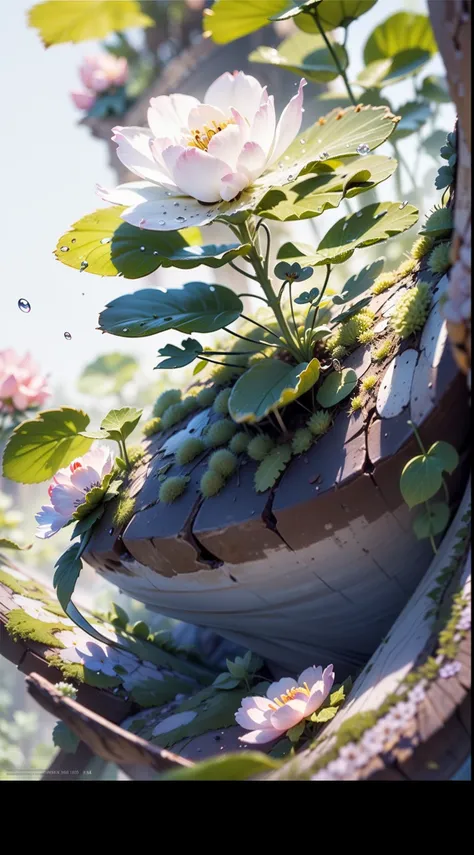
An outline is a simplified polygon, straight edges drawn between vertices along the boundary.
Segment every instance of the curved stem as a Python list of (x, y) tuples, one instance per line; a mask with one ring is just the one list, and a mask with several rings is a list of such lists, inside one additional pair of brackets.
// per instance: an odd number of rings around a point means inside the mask
[(333, 59), (335, 65), (344, 82), (348, 94), (353, 106), (357, 106), (357, 102), (354, 96), (344, 68), (342, 66), (332, 44), (322, 26), (317, 9), (315, 7), (312, 12), (315, 22), (321, 35), (324, 40), (329, 51)]
[(271, 235), (269, 229), (262, 219), (260, 220), (256, 228), (256, 233), (260, 227), (264, 229), (267, 239), (267, 245), (264, 263), (264, 269), (267, 277), (268, 277), (269, 263), (270, 252), (271, 244)]
[(241, 313), (242, 318), (264, 330), (275, 338), (279, 342), (279, 346), (283, 346), (279, 336), (267, 326)]
[(200, 354), (200, 359), (206, 362), (207, 362), (215, 364), (225, 367), (231, 367), (238, 368), (243, 370), (244, 366), (228, 362), (222, 362), (208, 358), (205, 357)]
[(254, 275), (250, 273), (248, 273), (244, 271), (231, 261), (230, 260), (229, 265), (229, 266), (245, 277), (250, 278), (258, 282), (258, 278)]
[(318, 308), (322, 300), (328, 284), (331, 272), (331, 264), (326, 265), (327, 269), (326, 276), (321, 293), (314, 306), (314, 314), (311, 326), (311, 335), (314, 328)]
[(268, 305), (268, 301), (263, 297), (262, 296), (250, 293), (241, 293), (237, 295), (239, 298), (244, 297), (249, 297), (258, 299), (264, 302)]
[[(242, 340), (253, 343), (258, 344), (265, 347), (268, 346), (282, 348), (283, 346), (281, 342), (277, 345), (272, 343), (263, 342), (249, 337), (244, 336), (232, 330), (227, 327), (223, 327), (224, 331)], [(242, 314), (241, 317), (247, 320), (252, 320), (243, 315)], [(252, 321), (253, 324), (257, 322)]]
[(292, 317), (293, 324), (295, 332), (295, 335), (299, 343), (300, 340), (298, 333), (298, 329), (296, 321), (293, 302), (292, 295), (292, 287), (293, 281), (289, 279), (289, 294), (290, 306)]

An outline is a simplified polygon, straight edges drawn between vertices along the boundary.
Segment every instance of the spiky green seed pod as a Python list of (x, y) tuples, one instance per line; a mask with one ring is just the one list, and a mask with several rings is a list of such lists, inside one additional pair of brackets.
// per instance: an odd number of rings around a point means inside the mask
[(228, 403), (230, 395), (232, 390), (229, 388), (225, 388), (218, 393), (214, 401), (213, 406), (213, 410), (217, 413), (223, 415), (228, 415)]
[(212, 406), (215, 399), (217, 393), (215, 388), (211, 386), (203, 388), (197, 395), (196, 399), (200, 407), (205, 408)]
[(413, 258), (417, 260), (421, 260), (431, 249), (433, 245), (433, 239), (427, 235), (420, 235), (415, 241), (411, 249), (410, 253)]
[(184, 415), (188, 415), (192, 412), (199, 408), (199, 403), (196, 396), (189, 395), (182, 401), (180, 405), (182, 409)]
[(431, 293), (428, 283), (420, 282), (401, 296), (395, 307), (390, 320), (392, 328), (399, 336), (403, 340), (423, 327), (428, 315), (431, 298)]
[(179, 403), (181, 400), (181, 391), (177, 389), (169, 389), (162, 393), (157, 399), (153, 407), (153, 416), (161, 417), (164, 413), (171, 405)]
[(381, 361), (388, 357), (391, 351), (392, 347), (392, 340), (387, 338), (380, 344), (378, 348), (371, 352), (371, 356), (374, 361)]
[(375, 280), (371, 290), (373, 295), (378, 295), (384, 292), (394, 285), (397, 281), (397, 275), (396, 271), (391, 271), (384, 273), (380, 274)]
[(356, 412), (361, 409), (363, 405), (363, 401), (362, 396), (358, 395), (356, 395), (351, 399), (350, 404), (350, 409), (352, 413)]
[(427, 234), (430, 236), (435, 238), (449, 235), (453, 228), (453, 215), (451, 209), (444, 207), (438, 207), (429, 215), (421, 231), (422, 234)]
[(149, 437), (159, 432), (163, 429), (162, 420), (160, 417), (154, 417), (146, 422), (142, 427), (142, 432), (145, 437)]
[(260, 434), (252, 438), (248, 444), (247, 449), (247, 455), (254, 460), (259, 462), (263, 460), (266, 455), (273, 449), (274, 443), (271, 437), (266, 434)]
[(205, 498), (209, 498), (220, 492), (225, 483), (224, 478), (216, 471), (208, 469), (203, 475), (200, 482), (200, 489), (202, 494)]
[(362, 380), (361, 385), (363, 389), (367, 392), (371, 392), (377, 383), (377, 377), (374, 375), (370, 375)]
[(185, 465), (194, 459), (205, 450), (206, 446), (202, 439), (195, 437), (190, 437), (184, 440), (175, 453), (176, 462), (180, 465)]
[(405, 261), (401, 263), (397, 270), (397, 274), (398, 280), (403, 278), (413, 271), (416, 265), (416, 262), (414, 258), (409, 258), (405, 260)]
[(364, 345), (370, 344), (374, 339), (376, 335), (372, 329), (368, 329), (363, 332), (358, 336), (357, 341), (359, 344)]
[(164, 429), (168, 429), (172, 427), (179, 422), (184, 418), (186, 414), (185, 409), (181, 403), (173, 404), (166, 409), (162, 417), (162, 424)]
[(161, 485), (159, 492), (159, 500), (165, 504), (170, 504), (176, 500), (186, 489), (188, 482), (188, 478), (184, 476), (173, 476), (166, 479)]
[(323, 410), (319, 410), (311, 416), (306, 425), (314, 436), (320, 436), (327, 432), (331, 424), (331, 417), (328, 411)]
[(295, 431), (292, 441), (292, 454), (297, 455), (306, 452), (311, 446), (314, 440), (313, 434), (309, 428), (301, 428)]
[(236, 424), (230, 419), (221, 419), (210, 426), (205, 436), (205, 442), (208, 447), (216, 447), (227, 444), (237, 430)]
[(236, 455), (227, 449), (220, 449), (212, 454), (209, 460), (209, 469), (220, 474), (225, 479), (229, 478), (233, 473), (237, 467), (238, 461)]
[(250, 441), (250, 438), (248, 434), (244, 432), (237, 432), (232, 438), (229, 444), (229, 447), (232, 452), (236, 454), (240, 454), (244, 452), (247, 448)]
[(212, 375), (212, 383), (216, 386), (223, 386), (227, 384), (237, 375), (243, 372), (239, 368), (235, 368), (228, 366), (223, 366), (215, 371)]
[(125, 494), (121, 495), (113, 516), (113, 524), (118, 527), (123, 527), (129, 522), (133, 515), (135, 506), (135, 499)]
[(142, 459), (145, 453), (145, 449), (140, 445), (133, 445), (127, 448), (127, 453), (130, 464), (133, 466), (141, 459)]
[(364, 309), (342, 324), (339, 329), (339, 344), (345, 347), (349, 347), (355, 344), (359, 336), (373, 326), (374, 318), (374, 313), (367, 309)]
[(338, 359), (339, 360), (344, 358), (347, 354), (347, 349), (341, 345), (337, 344), (331, 351), (331, 354), (334, 359)]
[(435, 247), (430, 254), (428, 261), (428, 266), (431, 271), (436, 274), (440, 274), (446, 272), (451, 267), (450, 250), (450, 244), (446, 242)]

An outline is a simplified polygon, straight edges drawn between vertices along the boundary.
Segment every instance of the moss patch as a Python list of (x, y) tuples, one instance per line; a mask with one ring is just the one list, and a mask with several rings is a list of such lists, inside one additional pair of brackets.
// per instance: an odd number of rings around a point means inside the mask
[(22, 609), (14, 609), (9, 612), (6, 627), (7, 630), (14, 640), (21, 638), (25, 640), (35, 641), (49, 647), (64, 648), (64, 644), (55, 637), (54, 632), (64, 631), (66, 625), (53, 622), (49, 624), (31, 617), (25, 613)]
[(37, 583), (32, 580), (20, 580), (10, 575), (7, 571), (0, 569), (0, 582), (10, 589), (13, 593), (27, 596), (35, 600), (48, 601), (50, 600), (50, 596), (48, 592)]
[(120, 677), (113, 677), (98, 673), (92, 671), (80, 664), (66, 662), (62, 660), (59, 654), (48, 654), (46, 657), (48, 663), (51, 667), (55, 667), (62, 672), (63, 676), (73, 680), (78, 683), (83, 683), (98, 688), (109, 688), (121, 686), (122, 681)]

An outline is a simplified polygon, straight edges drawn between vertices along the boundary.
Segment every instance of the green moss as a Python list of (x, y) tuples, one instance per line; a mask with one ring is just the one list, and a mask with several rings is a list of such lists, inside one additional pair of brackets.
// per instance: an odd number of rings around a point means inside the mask
[(159, 501), (165, 504), (170, 504), (182, 495), (186, 488), (188, 483), (188, 478), (184, 476), (173, 476), (166, 479), (162, 484), (159, 491)]
[(387, 358), (391, 352), (392, 348), (392, 340), (387, 337), (371, 354), (373, 361), (381, 361)]
[(185, 465), (193, 460), (206, 449), (204, 441), (197, 437), (189, 437), (188, 439), (184, 440), (177, 450), (175, 456), (176, 462), (180, 465)]
[(145, 449), (140, 445), (133, 445), (127, 448), (127, 452), (130, 463), (132, 467), (136, 465), (145, 455)]
[(413, 258), (409, 258), (400, 264), (397, 270), (398, 279), (401, 279), (405, 277), (415, 269), (416, 265), (416, 260)]
[(332, 348), (330, 347), (332, 357), (339, 360), (343, 359), (347, 354), (347, 349), (343, 346), (339, 344), (335, 343), (338, 339), (334, 339), (334, 345)]
[(292, 454), (297, 455), (306, 452), (311, 446), (314, 440), (313, 434), (309, 428), (301, 428), (296, 430), (292, 440)]
[(209, 469), (217, 473), (226, 479), (230, 477), (237, 468), (238, 461), (236, 455), (227, 449), (220, 449), (212, 454), (209, 460)]
[(67, 662), (63, 661), (59, 654), (51, 654), (47, 653), (46, 658), (49, 666), (57, 668), (67, 680), (73, 680), (78, 683), (83, 683), (98, 688), (111, 688), (120, 686), (122, 682), (120, 676), (112, 677), (101, 673), (97, 673), (92, 671), (80, 664)]
[(65, 631), (65, 625), (54, 621), (50, 624), (27, 615), (22, 609), (14, 609), (9, 612), (6, 627), (8, 632), (14, 640), (21, 638), (25, 640), (35, 641), (49, 647), (54, 647), (63, 648), (64, 644), (54, 636), (54, 632)]
[(431, 271), (436, 274), (442, 274), (451, 268), (450, 248), (450, 244), (446, 242), (438, 245), (431, 252), (428, 259), (428, 266)]
[(362, 345), (366, 345), (371, 343), (375, 339), (376, 335), (373, 329), (368, 329), (361, 333), (357, 338), (357, 343)]
[(44, 601), (50, 599), (49, 593), (41, 586), (32, 580), (20, 580), (12, 576), (5, 569), (0, 569), (0, 583), (5, 585), (7, 587), (14, 593), (27, 596), (33, 599)]
[(162, 424), (164, 429), (169, 429), (181, 421), (186, 415), (186, 407), (181, 403), (177, 403), (169, 406), (166, 410), (162, 417)]
[(196, 396), (192, 395), (188, 395), (181, 403), (180, 406), (184, 415), (188, 415), (194, 411), (199, 408), (199, 403)]
[(258, 462), (261, 462), (265, 457), (274, 447), (274, 441), (269, 435), (262, 433), (252, 438), (248, 444), (247, 449), (247, 453), (249, 457)]
[(320, 410), (312, 415), (306, 425), (314, 436), (320, 436), (327, 432), (331, 424), (331, 418), (330, 413), (324, 410)]
[(229, 412), (228, 407), (228, 403), (230, 395), (232, 390), (229, 388), (225, 388), (218, 393), (214, 401), (213, 406), (213, 410), (218, 414), (222, 415), (227, 416)]
[(153, 415), (160, 418), (170, 406), (179, 403), (181, 400), (181, 391), (178, 389), (170, 389), (165, 391), (157, 398), (153, 407)]
[(411, 256), (416, 260), (420, 260), (432, 249), (433, 245), (433, 239), (426, 235), (422, 236), (419, 236), (415, 241), (410, 251)]
[(225, 484), (225, 480), (218, 472), (208, 469), (203, 475), (200, 482), (200, 488), (202, 493), (205, 498), (209, 498), (219, 493)]
[(346, 347), (351, 346), (356, 343), (359, 336), (373, 326), (375, 316), (374, 313), (367, 309), (364, 309), (358, 313), (341, 325), (339, 329), (339, 343)]
[(242, 369), (238, 368), (234, 368), (229, 366), (224, 366), (214, 371), (211, 377), (212, 383), (216, 386), (223, 386), (228, 384), (233, 378), (242, 373)]
[(197, 395), (196, 398), (200, 407), (205, 408), (212, 406), (214, 400), (216, 396), (216, 389), (212, 386), (203, 388)]
[(428, 283), (420, 282), (403, 294), (398, 301), (390, 318), (390, 322), (393, 329), (401, 339), (405, 339), (423, 327), (428, 315), (431, 299), (431, 293)]
[(361, 385), (363, 390), (367, 392), (371, 392), (377, 384), (377, 377), (374, 375), (369, 375), (361, 381)]
[(356, 395), (351, 398), (350, 405), (350, 411), (353, 413), (358, 411), (362, 409), (363, 405), (363, 400), (362, 396), (358, 395)]
[(135, 499), (125, 493), (120, 495), (119, 496), (119, 500), (113, 516), (113, 524), (118, 527), (122, 527), (128, 524), (133, 515), (135, 506)]
[(244, 452), (247, 448), (250, 440), (250, 436), (244, 432), (237, 432), (232, 438), (229, 444), (229, 447), (232, 452), (236, 454), (240, 454)]
[(228, 443), (237, 430), (236, 424), (230, 419), (221, 419), (210, 426), (205, 435), (205, 440), (208, 447), (217, 447)]
[(384, 292), (394, 285), (397, 281), (397, 271), (391, 271), (384, 273), (380, 274), (375, 280), (371, 290), (374, 295), (378, 295)]
[(142, 429), (142, 434), (146, 437), (150, 437), (161, 431), (163, 428), (162, 419), (159, 417), (154, 417), (143, 424)]

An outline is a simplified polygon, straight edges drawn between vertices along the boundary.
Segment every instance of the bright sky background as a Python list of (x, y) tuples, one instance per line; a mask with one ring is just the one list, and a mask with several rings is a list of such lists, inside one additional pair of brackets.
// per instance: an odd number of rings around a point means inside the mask
[[(32, 0), (16, 0), (7, 4), (2, 15), (2, 113), (4, 117), (4, 131), (1, 138), (2, 186), (3, 199), (0, 209), (2, 243), (0, 299), (0, 349), (11, 346), (20, 351), (31, 350), (43, 369), (52, 375), (52, 383), (73, 397), (76, 378), (84, 364), (101, 352), (122, 349), (142, 356), (144, 369), (156, 380), (152, 372), (158, 339), (122, 340), (102, 335), (95, 330), (98, 313), (110, 298), (134, 289), (123, 279), (97, 277), (70, 269), (56, 261), (52, 254), (58, 238), (75, 220), (101, 206), (94, 189), (96, 182), (106, 186), (116, 183), (115, 176), (107, 163), (108, 154), (104, 143), (92, 137), (88, 129), (78, 125), (80, 115), (69, 98), (69, 90), (78, 87), (77, 69), (84, 54), (96, 51), (95, 43), (59, 45), (45, 51), (36, 32), (26, 26), (26, 12)], [(361, 68), (361, 52), (368, 34), (377, 23), (399, 10), (426, 11), (424, 0), (380, 0), (371, 10), (352, 25), (350, 36), (351, 78)], [(408, 81), (389, 89), (395, 105), (412, 98), (412, 83)], [(442, 127), (451, 130), (453, 113), (450, 107), (443, 107)], [(28, 299), (32, 307), (29, 315), (19, 312), (17, 302), (20, 297)], [(439, 56), (426, 68), (427, 72), (442, 73)], [(408, 158), (412, 143), (408, 141), (401, 145)], [(66, 331), (72, 333), (70, 342), (63, 337)], [(205, 268), (201, 268), (198, 278), (205, 278)], [(325, 227), (330, 225), (334, 218), (328, 218)], [(431, 165), (426, 162), (421, 173)]]

